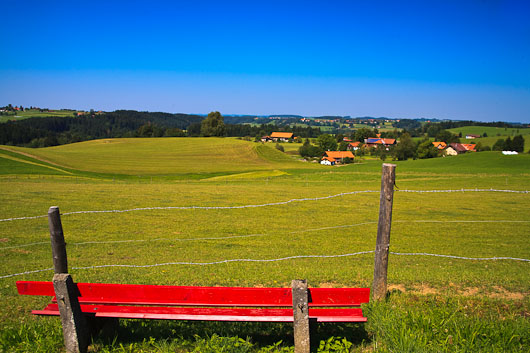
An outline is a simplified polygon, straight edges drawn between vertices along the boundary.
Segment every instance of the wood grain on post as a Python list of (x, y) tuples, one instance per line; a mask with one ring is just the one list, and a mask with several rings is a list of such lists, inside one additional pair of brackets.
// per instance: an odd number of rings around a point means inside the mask
[(396, 165), (384, 163), (382, 169), (381, 190), (378, 228), (375, 252), (374, 271), (374, 277), (372, 289), (372, 298), (377, 301), (385, 298), (387, 289), (387, 273), (391, 225), (392, 217), (393, 195), (395, 180), (395, 171)]
[(60, 314), (63, 331), (63, 335), (66, 351), (69, 353), (83, 353), (87, 352), (89, 337), (87, 325), (78, 300), (77, 288), (70, 275), (66, 273), (59, 273), (54, 275), (53, 280), (54, 289)]
[(66, 246), (60, 216), (59, 208), (57, 206), (53, 206), (49, 208), (48, 215), (48, 219), (51, 242), (52, 248), (52, 252), (54, 268), (54, 273), (68, 273)]
[(309, 326), (308, 303), (308, 295), (307, 280), (292, 280), (292, 298), (294, 322), (294, 333), (295, 353), (310, 353), (310, 335)]

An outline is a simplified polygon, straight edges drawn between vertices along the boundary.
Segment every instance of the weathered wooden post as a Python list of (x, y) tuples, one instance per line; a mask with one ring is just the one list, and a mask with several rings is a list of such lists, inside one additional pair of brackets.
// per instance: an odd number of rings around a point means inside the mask
[(87, 352), (89, 336), (86, 322), (81, 310), (78, 298), (77, 288), (72, 278), (68, 273), (66, 247), (60, 216), (59, 208), (55, 206), (49, 208), (48, 215), (49, 226), (52, 248), (52, 253), (55, 273), (53, 279), (53, 283), (60, 314), (66, 351), (69, 353), (83, 353)]
[(310, 333), (309, 326), (308, 303), (308, 289), (306, 280), (292, 280), (292, 300), (294, 320), (294, 333), (295, 353), (310, 353)]
[(372, 299), (377, 301), (385, 298), (387, 290), (387, 274), (390, 237), (392, 215), (393, 195), (395, 180), (395, 171), (396, 165), (384, 163), (382, 169), (381, 189), (378, 228), (375, 252), (374, 271), (374, 278), (372, 288)]

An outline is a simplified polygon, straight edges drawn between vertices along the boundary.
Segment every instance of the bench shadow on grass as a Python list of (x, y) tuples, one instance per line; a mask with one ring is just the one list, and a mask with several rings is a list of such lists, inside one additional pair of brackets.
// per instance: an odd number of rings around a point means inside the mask
[[(257, 348), (271, 346), (282, 340), (282, 346), (293, 346), (293, 325), (288, 323), (217, 322), (195, 321), (145, 320), (121, 320), (116, 330), (107, 331), (96, 336), (94, 342), (113, 345), (118, 344), (126, 345), (145, 342), (153, 339), (157, 341), (179, 341), (191, 343), (217, 335), (223, 337), (237, 337), (248, 340)], [(365, 328), (365, 324), (359, 323), (311, 323), (311, 334), (312, 352), (316, 350), (321, 340), (327, 340), (331, 337), (345, 338), (355, 346), (369, 343), (370, 339)]]

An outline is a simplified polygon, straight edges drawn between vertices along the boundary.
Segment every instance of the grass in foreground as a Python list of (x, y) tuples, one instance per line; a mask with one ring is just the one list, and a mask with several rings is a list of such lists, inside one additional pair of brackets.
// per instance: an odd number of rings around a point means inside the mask
[[(297, 255), (335, 255), (374, 249), (379, 195), (370, 193), (256, 208), (207, 210), (191, 209), (148, 210), (131, 212), (63, 215), (71, 272), (76, 281), (184, 285), (287, 286), (293, 278), (307, 278), (311, 286), (371, 286), (373, 254), (335, 258), (307, 258), (265, 263), (238, 262), (208, 266), (170, 265), (145, 268), (108, 268), (72, 269), (76, 267), (109, 264), (153, 264), (178, 261), (205, 262), (227, 259), (273, 259)], [(140, 146), (131, 146), (131, 155), (113, 159), (108, 149), (99, 150), (100, 163), (87, 159), (91, 172), (77, 170), (71, 166), (83, 162), (76, 153), (55, 158), (60, 151), (37, 150), (41, 159), (0, 151), (0, 218), (45, 215), (49, 206), (59, 205), (62, 212), (174, 206), (238, 206), (325, 196), (357, 190), (380, 190), (381, 161), (372, 161), (331, 169), (285, 159), (272, 148), (250, 153), (257, 163), (237, 163), (227, 171), (225, 162), (206, 164), (197, 156), (201, 176), (190, 178), (187, 170), (163, 165), (169, 160), (165, 151), (144, 145), (151, 153), (142, 155)], [(365, 307), (368, 325), (321, 325), (316, 343), (322, 343), (322, 351), (529, 351), (530, 274), (528, 263), (507, 260), (477, 261), (418, 256), (390, 256), (389, 282), (392, 292), (387, 301)], [(525, 194), (487, 192), (414, 194), (395, 192), (391, 252), (420, 252), (475, 257), (508, 256), (528, 259), (530, 196)], [(93, 351), (101, 352), (178, 351), (276, 352), (292, 350), (292, 329), (289, 325), (197, 323), (154, 321), (125, 321), (115, 337), (95, 341)], [(401, 189), (450, 189), (473, 188), (530, 190), (529, 155), (503, 157), (494, 152), (448, 158), (397, 163), (397, 186)], [(51, 280), (51, 271), (0, 279), (0, 295), (5, 303), (0, 310), (0, 351), (58, 351), (63, 344), (58, 319), (32, 318), (28, 311), (45, 306), (45, 298), (18, 297), (13, 283), (17, 280)], [(50, 268), (51, 259), (46, 218), (0, 222), (0, 275)], [(157, 162), (161, 169), (175, 174), (162, 176), (154, 172)], [(130, 170), (154, 173), (138, 179)], [(137, 155), (136, 167), (128, 160)], [(143, 143), (157, 144), (156, 138)], [(212, 139), (197, 139), (205, 144)], [(87, 147), (80, 151), (90, 156)]]

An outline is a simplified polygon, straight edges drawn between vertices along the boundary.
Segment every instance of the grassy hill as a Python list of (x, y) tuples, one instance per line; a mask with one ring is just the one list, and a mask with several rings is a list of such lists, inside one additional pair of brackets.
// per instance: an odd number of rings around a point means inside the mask
[[(447, 130), (455, 134), (462, 133), (461, 143), (476, 143), (480, 142), (484, 146), (488, 146), (492, 147), (495, 142), (499, 139), (505, 139), (509, 137), (512, 138), (517, 135), (522, 135), (525, 141), (525, 152), (530, 150), (530, 128), (502, 128), (494, 127), (472, 126), (467, 126), (463, 127), (457, 128)], [(466, 134), (471, 134), (483, 136), (482, 138), (470, 139), (465, 138)], [(485, 132), (488, 137), (484, 137)]]
[(287, 168), (315, 168), (307, 164), (302, 164), (275, 149), (273, 145), (266, 145), (229, 138), (136, 138), (134, 139), (107, 139), (90, 141), (60, 146), (38, 149), (34, 149), (15, 147), (9, 147), (10, 151), (21, 152), (58, 165), (67, 169), (99, 173), (133, 175), (157, 175), (234, 173), (268, 169)]
[[(274, 144), (260, 144), (225, 138), (105, 139), (44, 149), (0, 148), (0, 292), (4, 304), (0, 309), (0, 352), (38, 352), (61, 351), (62, 343), (60, 324), (56, 318), (31, 317), (30, 310), (44, 307), (46, 299), (16, 295), (15, 280), (51, 280), (51, 258), (46, 212), (50, 206), (60, 206), (71, 272), (76, 281), (150, 284), (284, 287), (294, 278), (307, 278), (311, 287), (370, 287), (373, 277), (373, 253), (349, 256), (342, 255), (375, 249), (382, 161), (365, 159), (350, 166), (328, 167), (300, 162), (274, 149)], [(319, 325), (319, 339), (333, 343), (339, 352), (342, 338), (353, 344), (352, 351), (527, 351), (530, 346), (530, 273), (529, 262), (510, 260), (476, 260), (429, 256), (391, 254), (388, 273), (389, 295), (385, 302), (364, 306), (369, 323), (365, 325)], [(474, 258), (508, 257), (529, 259), (530, 193), (485, 192), (409, 193), (398, 190), (496, 189), (530, 190), (530, 155), (503, 156), (500, 152), (485, 152), (435, 159), (397, 162), (391, 245), (394, 253), (438, 254)], [(91, 351), (108, 352), (140, 351), (151, 352), (236, 352), (235, 342), (249, 346), (248, 352), (286, 352), (291, 350), (291, 325), (129, 321), (122, 322), (115, 340), (96, 339)], [(198, 266), (190, 264), (239, 259), (271, 260), (291, 258), (268, 262), (240, 261)]]

